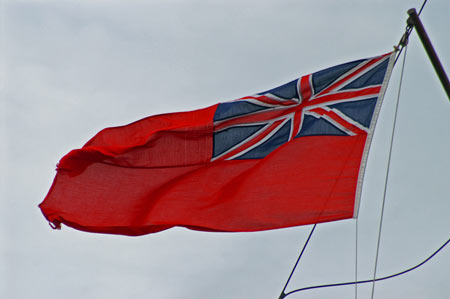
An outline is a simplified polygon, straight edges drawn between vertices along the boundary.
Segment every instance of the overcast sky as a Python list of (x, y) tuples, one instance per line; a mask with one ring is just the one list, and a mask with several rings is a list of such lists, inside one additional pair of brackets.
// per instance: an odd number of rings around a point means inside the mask
[[(179, 1), (98, 1), (2, 0), (0, 57), (1, 119), (0, 284), (0, 298), (197, 298), (277, 298), (311, 228), (307, 226), (254, 233), (206, 233), (177, 228), (151, 235), (132, 237), (91, 234), (65, 227), (60, 231), (52, 231), (37, 206), (44, 198), (52, 182), (57, 161), (71, 149), (78, 148), (102, 128), (126, 124), (146, 116), (168, 112), (192, 110), (266, 90), (301, 76), (336, 64), (390, 52), (404, 31), (407, 9), (422, 5), (418, 0), (384, 1), (339, 0)], [(377, 276), (392, 274), (420, 263), (450, 237), (449, 179), (450, 175), (450, 104), (414, 31), (410, 39), (389, 178)], [(393, 117), (401, 67), (399, 62), (394, 70), (375, 132), (366, 172), (359, 217), (358, 270), (360, 279), (370, 279), (373, 273), (378, 227)], [(355, 219), (319, 225), (287, 290), (324, 283), (344, 282), (354, 279), (355, 245)], [(421, 268), (399, 278), (375, 284), (375, 298), (446, 298), (450, 292), (450, 247)], [(421, 17), (445, 68), (450, 73), (449, 0), (430, 0)], [(354, 287), (343, 287), (297, 293), (286, 298), (354, 298)], [(358, 298), (370, 298), (370, 284), (358, 287)]]

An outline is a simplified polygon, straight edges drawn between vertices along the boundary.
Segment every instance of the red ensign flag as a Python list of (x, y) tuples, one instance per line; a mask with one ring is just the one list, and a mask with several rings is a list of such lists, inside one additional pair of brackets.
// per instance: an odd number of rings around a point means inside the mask
[(80, 149), (73, 150), (61, 159), (52, 187), (40, 207), (46, 219), (58, 228), (61, 223), (83, 231), (130, 235), (139, 235), (156, 232), (177, 226), (206, 231), (256, 231), (330, 221), (356, 217), (364, 167), (376, 120), (393, 64), (393, 52), (377, 57), (350, 62), (307, 75), (276, 88), (234, 101), (222, 103), (201, 110), (152, 116), (125, 126), (103, 129)]

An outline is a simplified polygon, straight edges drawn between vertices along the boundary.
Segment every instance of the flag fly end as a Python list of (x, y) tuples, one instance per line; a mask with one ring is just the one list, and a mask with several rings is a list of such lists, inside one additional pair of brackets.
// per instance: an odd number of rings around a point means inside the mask
[(61, 223), (57, 221), (53, 221), (55, 222), (48, 222), (50, 227), (55, 230), (61, 230)]

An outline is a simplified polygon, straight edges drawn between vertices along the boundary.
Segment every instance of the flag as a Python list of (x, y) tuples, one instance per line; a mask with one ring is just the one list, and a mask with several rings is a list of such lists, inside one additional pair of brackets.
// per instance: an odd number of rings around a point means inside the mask
[(352, 218), (357, 215), (365, 164), (377, 117), (393, 65), (394, 52), (379, 56), (346, 63), (310, 74), (273, 89), (199, 110), (151, 116), (124, 126), (107, 128), (99, 132), (81, 148), (70, 152), (59, 161), (54, 181), (40, 208), (47, 220), (56, 228), (63, 224), (83, 231), (129, 235), (139, 235), (161, 231), (176, 226), (205, 231), (245, 232), (273, 229)]

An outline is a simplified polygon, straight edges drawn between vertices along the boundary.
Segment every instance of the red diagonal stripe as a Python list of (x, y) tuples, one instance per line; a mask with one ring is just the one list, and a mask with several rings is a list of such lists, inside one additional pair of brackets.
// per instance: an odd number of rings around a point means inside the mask
[(317, 95), (319, 95), (330, 92), (337, 88), (339, 86), (344, 82), (356, 76), (365, 70), (384, 58), (389, 55), (391, 54), (389, 53), (371, 60), (365, 65), (364, 66), (357, 69), (349, 74), (343, 78), (322, 91)]
[(343, 127), (350, 131), (351, 131), (356, 134), (367, 134), (367, 132), (352, 124), (348, 122), (344, 119), (339, 116), (339, 115), (332, 111), (328, 111), (322, 108), (316, 108), (311, 110), (309, 111), (311, 111), (322, 116), (326, 115), (327, 116), (332, 119)]
[(282, 120), (278, 120), (273, 123), (265, 129), (259, 134), (256, 137), (252, 138), (250, 137), (248, 142), (246, 142), (237, 148), (224, 155), (217, 159), (223, 160), (233, 156), (245, 150), (254, 145), (263, 139), (268, 135), (279, 125), (284, 121)]

